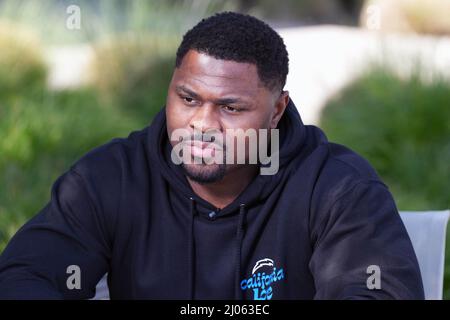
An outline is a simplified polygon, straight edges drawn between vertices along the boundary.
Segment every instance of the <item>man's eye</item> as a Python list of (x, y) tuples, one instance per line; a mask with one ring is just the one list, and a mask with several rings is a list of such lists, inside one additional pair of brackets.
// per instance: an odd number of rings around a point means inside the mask
[(188, 104), (193, 104), (195, 102), (193, 98), (189, 97), (182, 97), (183, 101), (187, 103)]
[(239, 109), (229, 106), (225, 105), (224, 107), (223, 105), (223, 109), (228, 112), (232, 113), (236, 113), (240, 110)]

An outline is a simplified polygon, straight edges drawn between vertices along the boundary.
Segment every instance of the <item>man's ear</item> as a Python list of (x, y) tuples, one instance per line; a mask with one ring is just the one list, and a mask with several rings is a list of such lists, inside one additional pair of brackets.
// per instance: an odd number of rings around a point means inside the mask
[(289, 102), (289, 92), (287, 91), (282, 91), (275, 103), (275, 107), (274, 112), (271, 119), (270, 128), (274, 130), (277, 126)]

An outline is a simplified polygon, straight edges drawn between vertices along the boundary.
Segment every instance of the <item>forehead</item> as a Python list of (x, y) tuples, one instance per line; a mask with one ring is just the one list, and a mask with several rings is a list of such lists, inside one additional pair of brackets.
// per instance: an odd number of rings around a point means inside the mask
[(203, 53), (192, 50), (190, 50), (184, 57), (180, 66), (174, 70), (174, 81), (178, 84), (188, 85), (193, 89), (214, 91), (219, 94), (234, 93), (232, 94), (254, 95), (264, 86), (260, 83), (256, 65), (249, 63), (243, 63), (232, 61), (218, 59)]

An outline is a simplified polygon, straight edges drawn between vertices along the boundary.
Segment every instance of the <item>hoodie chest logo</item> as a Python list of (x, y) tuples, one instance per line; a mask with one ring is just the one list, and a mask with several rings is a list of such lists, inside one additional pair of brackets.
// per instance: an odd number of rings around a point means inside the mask
[(277, 268), (273, 259), (267, 258), (263, 258), (265, 259), (258, 260), (252, 270), (252, 274), (249, 278), (241, 280), (240, 286), (242, 291), (250, 290), (252, 291), (254, 300), (271, 300), (274, 295), (274, 291), (273, 286), (285, 280), (285, 273), (283, 268)]

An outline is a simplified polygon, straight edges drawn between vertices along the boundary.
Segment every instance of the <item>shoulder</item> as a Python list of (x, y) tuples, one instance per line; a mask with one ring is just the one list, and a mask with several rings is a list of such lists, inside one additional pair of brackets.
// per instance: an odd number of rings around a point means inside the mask
[(383, 186), (387, 188), (375, 170), (367, 160), (352, 150), (342, 145), (331, 143), (327, 143), (327, 151), (328, 155), (317, 179), (315, 188), (319, 193), (326, 192), (329, 199), (337, 198), (350, 190), (360, 185), (370, 185), (374, 184)]
[(102, 211), (109, 212), (114, 212), (119, 206), (124, 190), (129, 190), (130, 185), (138, 185), (148, 177), (149, 173), (149, 167), (147, 157), (147, 128), (130, 133), (128, 137), (124, 138), (116, 138), (107, 143), (92, 150), (87, 153), (71, 166), (70, 171), (76, 174), (79, 182), (84, 188), (92, 202), (97, 204)]
[(146, 165), (146, 140), (148, 133), (148, 127), (141, 130), (132, 132), (125, 138), (115, 138), (107, 143), (93, 149), (80, 158), (71, 168), (74, 171), (83, 177), (91, 177), (95, 176), (106, 180), (138, 165)]
[(312, 192), (310, 212), (311, 216), (311, 223), (320, 223), (330, 218), (333, 212), (337, 213), (349, 208), (357, 214), (362, 211), (373, 212), (374, 208), (382, 204), (389, 204), (389, 207), (395, 208), (395, 202), (387, 186), (381, 179), (374, 168), (370, 165), (368, 161), (358, 154), (347, 147), (338, 144), (328, 143), (328, 155), (318, 176)]
[(342, 179), (342, 176), (350, 176), (355, 179), (368, 180), (375, 180), (379, 181), (380, 179), (376, 171), (366, 159), (352, 150), (342, 145), (334, 143), (328, 143), (328, 153), (329, 155), (322, 174), (329, 175), (333, 172), (337, 173)]
[(351, 201), (360, 201), (365, 198), (364, 194), (368, 194), (374, 192), (393, 203), (392, 197), (386, 185), (381, 179), (374, 168), (370, 165), (368, 161), (358, 154), (347, 147), (338, 144), (328, 143), (327, 146), (328, 150), (326, 159), (317, 177), (312, 191), (311, 200), (311, 217), (313, 220), (321, 216), (329, 214), (335, 207), (348, 206), (352, 206)]

